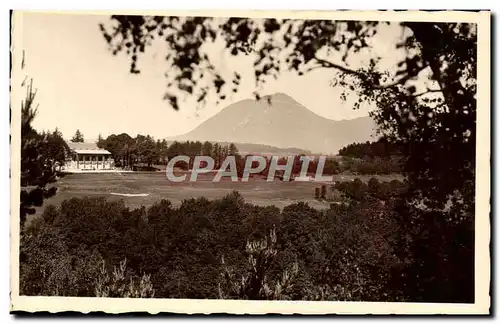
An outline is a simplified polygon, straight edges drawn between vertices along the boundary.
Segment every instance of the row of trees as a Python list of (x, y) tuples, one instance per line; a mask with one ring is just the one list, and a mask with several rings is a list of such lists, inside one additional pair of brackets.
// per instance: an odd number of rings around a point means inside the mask
[[(96, 144), (100, 147), (109, 150), (112, 154), (118, 166), (127, 167), (132, 167), (138, 163), (143, 163), (149, 166), (161, 164), (166, 164), (171, 159), (176, 156), (182, 155), (190, 157), (190, 163), (185, 165), (182, 161), (177, 163), (176, 166), (182, 169), (192, 169), (195, 156), (201, 155), (210, 157), (214, 159), (214, 169), (220, 168), (224, 160), (229, 156), (235, 156), (238, 170), (241, 175), (245, 161), (247, 156), (241, 156), (235, 144), (231, 143), (226, 145), (217, 142), (183, 141), (185, 142), (175, 141), (169, 145), (166, 140), (156, 140), (151, 136), (138, 135), (134, 138), (125, 133), (117, 135), (113, 134), (104, 139), (100, 135)], [(337, 174), (342, 172), (339, 162), (333, 158), (328, 158), (324, 167), (324, 174)], [(305, 155), (299, 155), (294, 157), (293, 169), (292, 174), (297, 175), (300, 173), (301, 164), (300, 157)], [(310, 161), (308, 173), (315, 173), (317, 168), (318, 160)], [(262, 175), (267, 176), (270, 164), (270, 157), (265, 157), (267, 162), (264, 170), (259, 173)], [(278, 163), (280, 165), (285, 165), (287, 160), (283, 156)]]
[[(111, 152), (118, 166), (125, 167), (132, 167), (136, 164), (145, 164), (150, 167), (154, 165), (165, 165), (169, 159), (179, 155), (190, 156), (190, 163), (185, 165), (180, 161), (178, 167), (191, 170), (195, 155), (211, 156), (215, 162), (215, 169), (219, 168), (227, 156), (236, 156), (239, 169), (244, 166), (245, 158), (241, 159), (236, 144), (223, 145), (219, 143), (192, 141), (179, 142), (175, 141), (169, 145), (166, 140), (155, 140), (152, 136), (139, 134), (134, 138), (125, 133), (117, 135), (113, 134), (104, 139), (99, 133), (97, 145)], [(383, 138), (375, 142), (354, 143), (340, 149), (338, 154), (342, 157), (340, 161), (334, 158), (328, 158), (324, 168), (325, 174), (336, 174), (344, 172), (349, 172), (357, 174), (385, 174), (402, 172), (402, 152), (400, 147)], [(299, 155), (295, 157), (292, 175), (299, 175), (301, 166), (300, 157), (305, 155)], [(75, 142), (84, 142), (84, 136), (78, 129), (70, 141)], [(309, 166), (308, 173), (315, 173), (317, 168), (317, 161), (312, 161)], [(267, 167), (259, 174), (268, 176), (270, 158), (267, 157)], [(279, 161), (279, 165), (286, 164), (286, 158), (282, 157)]]
[[(362, 175), (376, 175), (400, 173), (402, 172), (402, 156), (380, 157), (376, 157), (372, 158), (368, 157), (361, 159), (348, 156), (343, 156), (340, 160), (335, 157), (327, 157), (323, 169), (323, 175), (332, 175), (344, 173), (348, 173)], [(305, 155), (294, 156), (294, 161), (292, 167), (292, 175), (297, 176), (300, 174), (302, 165), (300, 158)], [(315, 174), (318, 169), (318, 158), (310, 161), (307, 171), (308, 174)], [(267, 177), (270, 165), (270, 157), (265, 157), (267, 162), (264, 170), (259, 173), (261, 175)], [(287, 157), (283, 157), (278, 160), (278, 165), (286, 165), (287, 161)], [(243, 168), (245, 159), (245, 156), (237, 166)], [(255, 161), (254, 168), (256, 165)]]
[(197, 141), (193, 142), (189, 141), (183, 142), (176, 142), (171, 143), (168, 153), (168, 157), (171, 158), (177, 155), (185, 155), (190, 157), (190, 163), (189, 168), (193, 168), (192, 164), (195, 156), (201, 155), (210, 157), (214, 159), (214, 168), (220, 168), (224, 160), (229, 156), (235, 156), (238, 164), (240, 157), (239, 152), (235, 144), (231, 143), (227, 145), (215, 142), (213, 143), (208, 141), (202, 142)]
[(389, 141), (385, 138), (382, 138), (377, 141), (373, 142), (367, 141), (364, 143), (353, 143), (346, 146), (340, 149), (338, 154), (341, 156), (362, 159), (379, 157), (380, 158), (385, 158), (393, 156), (403, 156), (402, 146)]
[(238, 148), (232, 143), (228, 145), (222, 145), (218, 143), (194, 141), (187, 141), (183, 142), (175, 141), (169, 145), (165, 139), (161, 140), (155, 140), (151, 135), (138, 135), (134, 138), (125, 133), (117, 134), (113, 134), (104, 139), (99, 135), (97, 142), (98, 147), (106, 149), (111, 153), (118, 166), (125, 167), (132, 167), (136, 164), (145, 164), (150, 167), (156, 164), (166, 164), (172, 158), (179, 155), (189, 156), (191, 159), (190, 165), (183, 166), (180, 162), (178, 167), (191, 168), (195, 156), (203, 155), (212, 157), (215, 161), (215, 166), (219, 167), (228, 155), (239, 156)]
[[(327, 158), (323, 167), (322, 175), (332, 175), (337, 174), (341, 172), (341, 168), (339, 163), (336, 159), (332, 158)], [(300, 159), (306, 155), (299, 155), (293, 157), (291, 173), (292, 176), (299, 176), (302, 171), (303, 161)], [(308, 175), (315, 175), (318, 170), (319, 159), (315, 158), (310, 160), (309, 161), (307, 172)], [(267, 177), (269, 173), (271, 164), (271, 156), (265, 156), (266, 164), (265, 168), (259, 173), (257, 173), (264, 177)], [(285, 166), (288, 161), (288, 157), (282, 157), (278, 159), (277, 166)], [(246, 158), (245, 156), (240, 165), (243, 171), (243, 164)], [(257, 162), (253, 163), (252, 167), (257, 167)]]
[(386, 174), (403, 173), (403, 161), (404, 157), (398, 156), (392, 156), (390, 157), (375, 157), (373, 158), (367, 157), (360, 159), (359, 158), (343, 157), (340, 164), (341, 166), (340, 168), (341, 172), (347, 172), (355, 174), (366, 175), (377, 175)]
[(403, 148), (401, 144), (390, 141), (385, 137), (381, 137), (377, 142), (354, 143), (347, 145), (339, 150), (339, 154), (342, 158), (342, 170), (357, 174), (379, 174), (402, 173), (405, 157), (403, 154)]

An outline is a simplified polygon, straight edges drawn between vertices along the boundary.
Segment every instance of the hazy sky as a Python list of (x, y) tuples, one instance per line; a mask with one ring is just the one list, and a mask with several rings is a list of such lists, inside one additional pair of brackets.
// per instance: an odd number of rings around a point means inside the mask
[[(238, 93), (217, 105), (213, 103), (199, 110), (188, 103), (180, 102), (180, 111), (175, 111), (162, 99), (166, 89), (164, 74), (167, 68), (161, 48), (154, 48), (141, 57), (139, 63), (141, 74), (133, 75), (129, 73), (129, 58), (123, 55), (112, 56), (99, 29), (99, 22), (109, 22), (108, 16), (98, 16), (66, 14), (25, 13), (23, 20), (23, 45), (26, 55), (26, 72), (34, 81), (34, 87), (38, 89), (37, 100), (40, 106), (34, 125), (39, 130), (51, 130), (58, 126), (66, 138), (70, 138), (78, 127), (87, 139), (96, 138), (99, 133), (106, 136), (112, 133), (126, 132), (135, 137), (136, 133), (148, 134), (160, 138), (186, 133), (231, 103), (251, 97), (255, 87), (251, 59), (233, 58), (220, 50), (217, 64), (220, 68), (233, 70), (236, 66), (242, 76), (243, 82)], [(329, 87), (329, 81), (335, 76), (333, 71), (325, 69), (315, 71), (304, 76), (298, 76), (293, 73), (283, 73), (278, 80), (266, 83), (264, 94), (279, 92), (286, 93), (317, 114), (335, 120), (353, 118), (366, 115), (369, 107), (354, 111), (349, 103), (343, 103), (340, 97), (340, 89)], [(403, 37), (400, 26), (386, 27), (379, 35), (376, 48), (377, 53), (390, 57), (390, 63), (395, 61), (395, 41)]]

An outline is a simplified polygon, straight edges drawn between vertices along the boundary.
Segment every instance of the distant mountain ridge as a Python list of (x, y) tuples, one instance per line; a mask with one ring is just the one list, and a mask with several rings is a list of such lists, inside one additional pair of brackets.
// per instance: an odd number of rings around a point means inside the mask
[[(304, 150), (304, 152), (335, 154), (344, 146), (356, 142), (365, 142), (373, 139), (375, 123), (369, 116), (354, 119), (334, 121), (320, 116), (303, 106), (288, 95), (281, 93), (277, 93), (272, 95), (263, 97), (260, 101), (249, 99), (243, 100), (228, 106), (193, 130), (185, 134), (167, 139), (181, 141), (192, 140), (219, 142), (243, 143), (265, 145), (280, 149)], [(238, 147), (242, 151), (246, 151), (242, 148)]]
[[(263, 144), (242, 143), (222, 141), (211, 141), (216, 142), (220, 145), (226, 146), (232, 143), (237, 147), (238, 151), (242, 155), (248, 155), (252, 154), (285, 156), (290, 155), (311, 155), (312, 152), (304, 149), (296, 148), (281, 148), (269, 145)], [(175, 141), (173, 140), (167, 140), (167, 144), (170, 145)]]

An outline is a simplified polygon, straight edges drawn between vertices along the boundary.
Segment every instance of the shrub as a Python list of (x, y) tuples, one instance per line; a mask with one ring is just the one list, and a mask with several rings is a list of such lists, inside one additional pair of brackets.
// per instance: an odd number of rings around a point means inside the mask
[(219, 295), (221, 299), (233, 298), (234, 299), (255, 299), (274, 300), (289, 299), (288, 294), (289, 290), (292, 286), (293, 281), (298, 272), (298, 264), (295, 262), (289, 269), (285, 269), (277, 279), (273, 281), (270, 280), (269, 275), (272, 265), (278, 252), (276, 247), (277, 243), (276, 232), (274, 228), (270, 233), (268, 237), (260, 240), (248, 240), (246, 246), (246, 251), (248, 255), (248, 264), (247, 269), (244, 273), (239, 275), (235, 273), (234, 269), (227, 265), (223, 256), (221, 260), (222, 269), (221, 278), (218, 285)]
[(111, 276), (105, 266), (105, 262), (103, 261), (98, 277), (96, 281), (95, 292), (95, 297), (111, 297), (134, 298), (149, 298), (154, 297), (154, 290), (150, 280), (150, 276), (145, 274), (141, 277), (137, 278), (126, 271), (126, 259), (124, 259), (117, 268), (115, 266)]

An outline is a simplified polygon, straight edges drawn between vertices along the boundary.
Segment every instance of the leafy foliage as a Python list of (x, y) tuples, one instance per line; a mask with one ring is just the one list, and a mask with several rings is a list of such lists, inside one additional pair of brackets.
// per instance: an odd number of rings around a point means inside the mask
[[(142, 208), (131, 210), (121, 202), (110, 202), (100, 198), (71, 199), (64, 201), (60, 207), (47, 207), (43, 215), (31, 224), (21, 240), (21, 293), (25, 295), (51, 295), (95, 296), (96, 290), (109, 296), (151, 296), (163, 298), (220, 298), (257, 299), (312, 299), (317, 291), (326, 287), (332, 291), (331, 298), (342, 299), (367, 298), (371, 300), (387, 300), (393, 297), (390, 292), (383, 293), (387, 280), (380, 280), (399, 264), (392, 251), (395, 224), (389, 213), (383, 213), (388, 207), (365, 205), (340, 206), (335, 209), (320, 211), (303, 204), (290, 205), (282, 211), (275, 207), (259, 207), (245, 203), (240, 195), (235, 192), (219, 200), (209, 201), (204, 198), (186, 200), (176, 209), (169, 201), (163, 200), (147, 209)], [(364, 274), (362, 280), (350, 281), (360, 277), (360, 272)], [(364, 289), (363, 293), (355, 293), (360, 289)], [(52, 286), (58, 282), (57, 290)]]
[[(223, 273), (222, 279), (219, 283), (219, 297), (223, 299), (231, 298), (238, 299), (255, 299), (274, 300), (287, 299), (287, 292), (291, 287), (291, 283), (298, 272), (298, 263), (293, 263), (292, 269), (285, 269), (280, 278), (274, 284), (268, 283), (268, 274), (272, 263), (278, 252), (276, 247), (277, 241), (275, 228), (274, 227), (269, 236), (259, 240), (247, 241), (246, 250), (248, 255), (249, 273), (242, 275), (241, 279), (235, 276), (232, 269), (226, 265), (222, 256)], [(224, 291), (223, 287), (226, 287)]]
[(343, 157), (340, 163), (340, 168), (341, 172), (357, 174), (368, 175), (394, 174), (398, 174), (402, 173), (403, 169), (404, 161), (404, 157), (396, 156), (374, 157), (365, 156), (362, 158), (353, 158), (346, 156), (348, 157)]
[(109, 136), (104, 140), (99, 143), (99, 147), (103, 148), (109, 151), (112, 155), (115, 162), (118, 166), (124, 167), (131, 166), (136, 150), (135, 143), (134, 139), (127, 134), (123, 133), (117, 135), (113, 134)]
[(154, 292), (150, 280), (150, 276), (144, 275), (140, 278), (140, 281), (136, 282), (131, 276), (126, 274), (126, 258), (120, 263), (119, 267), (115, 267), (111, 275), (110, 276), (103, 261), (101, 271), (97, 280), (95, 291), (96, 297), (109, 297), (132, 298), (149, 298), (154, 297)]

